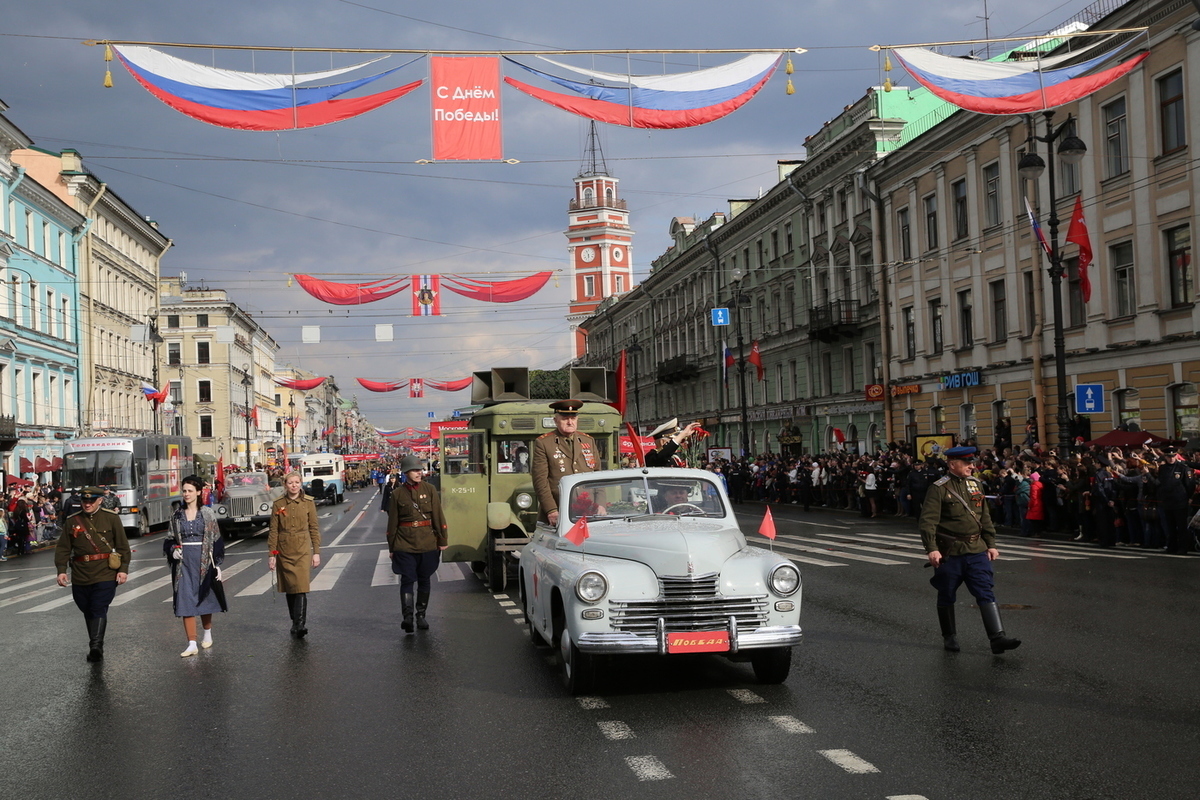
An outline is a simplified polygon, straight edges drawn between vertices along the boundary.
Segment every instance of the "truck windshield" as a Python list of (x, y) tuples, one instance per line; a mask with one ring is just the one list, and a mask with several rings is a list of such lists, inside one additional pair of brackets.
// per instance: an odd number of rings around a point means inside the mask
[(65, 458), (65, 487), (70, 490), (91, 486), (108, 487), (118, 490), (133, 489), (133, 454), (127, 451), (95, 451), (91, 452), (68, 453)]

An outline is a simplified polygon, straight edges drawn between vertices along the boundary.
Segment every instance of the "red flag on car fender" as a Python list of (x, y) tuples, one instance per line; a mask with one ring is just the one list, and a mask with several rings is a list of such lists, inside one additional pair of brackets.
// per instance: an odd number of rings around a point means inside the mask
[(758, 530), (758, 533), (772, 540), (776, 539), (776, 530), (772, 514), (768, 505), (763, 520)]
[(586, 518), (585, 516), (579, 519), (565, 534), (565, 538), (577, 546), (582, 546), (583, 542), (590, 536)]

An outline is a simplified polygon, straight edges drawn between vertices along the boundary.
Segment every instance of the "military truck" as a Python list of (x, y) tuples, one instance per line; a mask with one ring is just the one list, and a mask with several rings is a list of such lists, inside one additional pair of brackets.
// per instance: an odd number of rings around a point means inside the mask
[[(469, 562), (475, 572), (485, 576), (492, 591), (503, 591), (521, 548), (527, 543), (538, 519), (539, 507), (531, 476), (533, 440), (555, 428), (549, 403), (564, 396), (532, 399), (528, 368), (498, 368), (473, 375), (472, 403), (484, 406), (473, 414), (466, 429), (442, 429), (438, 441), (441, 472), (437, 479), (449, 530), (449, 543), (442, 560)], [(618, 467), (621, 416), (613, 406), (606, 404), (615, 393), (612, 374), (600, 368), (572, 368), (564, 385), (571, 397), (585, 401), (579, 413), (578, 430), (593, 437), (597, 442), (598, 470)]]

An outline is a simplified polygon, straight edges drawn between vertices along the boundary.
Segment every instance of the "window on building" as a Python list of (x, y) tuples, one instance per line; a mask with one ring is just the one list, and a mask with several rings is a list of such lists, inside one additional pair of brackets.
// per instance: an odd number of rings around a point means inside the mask
[(1008, 328), (1006, 286), (1004, 279), (990, 282), (989, 288), (992, 317), (992, 342), (1006, 341)]
[(177, 366), (182, 364), (181, 355), (181, 344), (177, 342), (172, 342), (167, 344), (167, 351), (168, 357), (167, 364), (173, 366)]
[(213, 438), (213, 419), (212, 415), (199, 415), (199, 438)]
[(931, 250), (938, 247), (937, 201), (936, 195), (930, 195), (923, 198), (923, 203), (925, 222), (925, 238), (926, 250)]
[(987, 228), (1001, 224), (1000, 178), (999, 163), (993, 163), (983, 167), (982, 173), (984, 188), (984, 223)]
[(180, 325), (180, 317), (176, 314), (166, 315), (166, 327), (172, 329), (177, 329)]
[(1185, 113), (1182, 69), (1178, 69), (1157, 80), (1162, 153), (1169, 153), (1186, 147)]
[(863, 383), (875, 384), (880, 382), (879, 366), (877, 358), (876, 345), (874, 341), (864, 342), (863, 350), (864, 356), (864, 363), (863, 370), (864, 376)]
[(1191, 262), (1191, 242), (1189, 226), (1185, 225), (1165, 231), (1165, 248), (1167, 253), (1169, 280), (1172, 307), (1188, 306), (1193, 302), (1194, 294), (1193, 269)]
[(1086, 322), (1086, 308), (1083, 299), (1081, 280), (1079, 269), (1079, 258), (1064, 259), (1064, 265), (1066, 277), (1066, 291), (1068, 315), (1067, 326), (1072, 327), (1083, 326)]
[(1195, 383), (1183, 383), (1171, 388), (1170, 393), (1173, 429), (1173, 439), (1189, 439), (1200, 437), (1200, 410), (1198, 406), (1197, 390)]
[(183, 402), (182, 381), (173, 380), (168, 383), (169, 389), (169, 396), (172, 404), (177, 405)]
[(969, 289), (958, 292), (959, 323), (960, 347), (969, 347), (974, 344), (973, 321), (972, 293)]
[(1105, 136), (1105, 174), (1107, 178), (1125, 174), (1129, 169), (1126, 105), (1125, 98), (1120, 98), (1102, 108)]
[(197, 401), (201, 403), (212, 403), (212, 385), (210, 380), (202, 380), (198, 382), (197, 390), (198, 388)]
[(209, 327), (209, 314), (197, 314), (196, 319), (196, 323), (197, 327)]
[(907, 261), (912, 259), (911, 224), (909, 209), (907, 207), (900, 209), (897, 213), (897, 233), (899, 241), (899, 255), (901, 259)]
[(853, 348), (847, 347), (843, 348), (842, 369), (842, 391), (848, 393), (854, 392), (856, 383), (855, 378), (854, 359)]
[(838, 219), (837, 220), (839, 223), (847, 221), (848, 217), (847, 192), (843, 189), (837, 191), (836, 195)]
[(934, 406), (930, 409), (932, 430), (936, 434), (944, 434), (946, 421), (945, 409), (942, 405)]
[(1124, 242), (1109, 247), (1109, 262), (1111, 266), (1114, 298), (1113, 316), (1119, 317), (1134, 316), (1136, 309), (1136, 297), (1134, 281), (1133, 242)]
[(936, 355), (941, 353), (944, 346), (943, 313), (942, 305), (940, 299), (933, 299), (929, 304), (931, 341), (930, 348), (931, 355)]
[(821, 394), (826, 397), (834, 395), (833, 383), (832, 362), (832, 355), (829, 351), (825, 351), (820, 355), (821, 365), (821, 376), (822, 390)]
[(769, 257), (772, 259), (778, 258), (780, 254), (779, 248), (778, 235), (778, 229), (770, 231), (770, 250)]
[(766, 264), (767, 258), (764, 249), (763, 240), (756, 240), (756, 250), (757, 260), (754, 268), (763, 268)]
[(903, 309), (902, 313), (904, 329), (904, 350), (906, 358), (915, 358), (916, 352), (916, 335), (915, 312), (914, 307), (908, 306)]
[(595, 293), (595, 277), (590, 275), (584, 277), (584, 297), (589, 298), (593, 297)]
[(614, 293), (622, 293), (625, 291), (624, 284), (624, 275), (614, 275)]
[(1125, 430), (1136, 432), (1141, 431), (1140, 399), (1139, 390), (1131, 388), (1114, 391), (1114, 403), (1117, 415), (1117, 426)]
[(968, 403), (960, 406), (960, 430), (959, 435), (964, 441), (969, 440), (976, 440), (978, 432), (977, 427), (975, 404)]
[(786, 252), (791, 253), (794, 248), (793, 229), (792, 222), (787, 222), (784, 227)]
[(967, 200), (967, 186), (965, 178), (952, 182), (951, 187), (951, 193), (953, 206), (954, 240), (966, 238), (969, 232), (968, 205)]
[(196, 363), (201, 364), (207, 364), (211, 363), (210, 358), (210, 343), (206, 341), (198, 341), (196, 344)]

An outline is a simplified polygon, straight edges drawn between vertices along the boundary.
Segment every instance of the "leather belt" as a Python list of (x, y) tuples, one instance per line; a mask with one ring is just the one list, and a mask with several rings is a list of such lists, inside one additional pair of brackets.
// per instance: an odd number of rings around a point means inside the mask
[(96, 554), (92, 554), (73, 557), (75, 562), (85, 562), (96, 561), (104, 559), (108, 559), (109, 555), (108, 553), (100, 553)]
[(399, 525), (401, 527), (430, 527), (432, 523), (430, 520), (421, 520), (423, 521), (404, 522), (400, 522)]
[(958, 535), (939, 532), (935, 535), (939, 537), (950, 539), (966, 543), (972, 543), (980, 539), (980, 534), (962, 535)]

